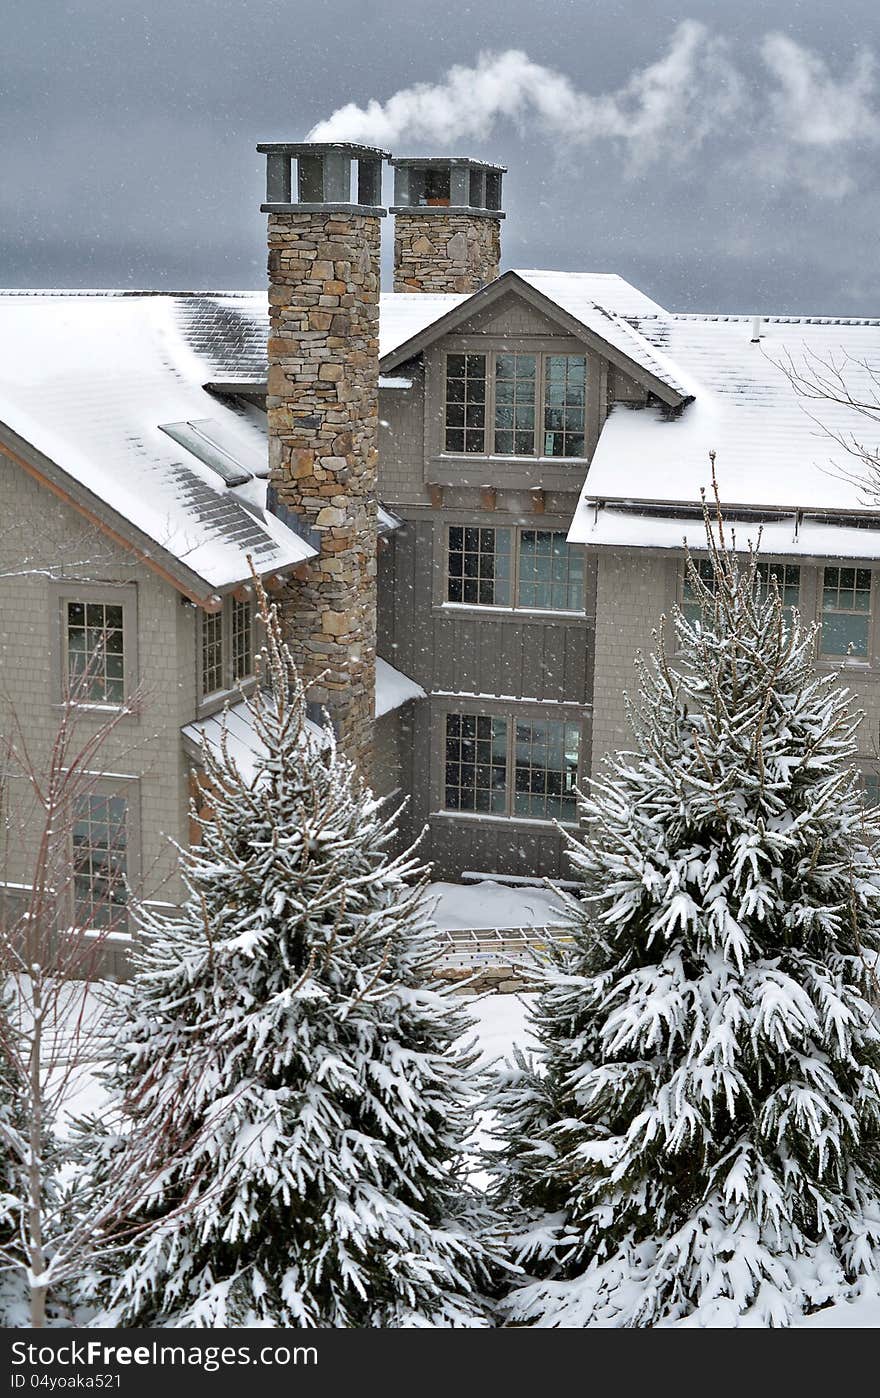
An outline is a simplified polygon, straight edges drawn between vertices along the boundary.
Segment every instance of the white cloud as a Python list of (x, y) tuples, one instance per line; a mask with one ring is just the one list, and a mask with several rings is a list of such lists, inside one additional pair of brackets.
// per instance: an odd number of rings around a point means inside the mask
[(877, 90), (877, 65), (872, 53), (864, 49), (856, 54), (848, 73), (835, 80), (823, 58), (784, 35), (772, 32), (761, 43), (761, 57), (779, 85), (769, 96), (771, 112), (781, 136), (794, 144), (828, 149), (852, 142), (875, 141), (880, 137), (880, 122), (874, 101)]

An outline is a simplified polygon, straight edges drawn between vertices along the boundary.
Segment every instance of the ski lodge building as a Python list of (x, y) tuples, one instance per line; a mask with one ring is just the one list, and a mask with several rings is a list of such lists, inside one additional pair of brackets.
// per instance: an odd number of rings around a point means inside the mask
[[(870, 791), (880, 727), (880, 533), (877, 502), (852, 453), (871, 425), (846, 401), (803, 401), (789, 375), (820, 364), (867, 403), (880, 373), (880, 321), (774, 315), (675, 314), (614, 274), (500, 269), (503, 168), (467, 159), (394, 159), (393, 288), (380, 290), (383, 152), (355, 145), (261, 145), (267, 168), (268, 286), (254, 292), (3, 292), (0, 307), (0, 689), (37, 756), (49, 748), (65, 690), (88, 672), (80, 723), (86, 733), (135, 692), (139, 704), (115, 729), (72, 829), (74, 919), (125, 933), (124, 878), (148, 897), (172, 903), (179, 895), (172, 840), (185, 843), (203, 741), (219, 742), (223, 724), (245, 773), (255, 754), (240, 691), (253, 689), (256, 647), (251, 562), (279, 606), (318, 724), (327, 719), (377, 791), (406, 798), (405, 837), (428, 827), (422, 851), (440, 875), (566, 876), (559, 824), (577, 824), (576, 792), (608, 751), (629, 745), (623, 695), (634, 688), (634, 656), (651, 648), (661, 614), (688, 604), (683, 545), (701, 554), (700, 498), (714, 450), (725, 513), (741, 547), (761, 531), (763, 568), (776, 572), (786, 603), (819, 624), (818, 665), (841, 668), (865, 717), (861, 758)], [(0, 855), (0, 897), (16, 905), (33, 853), (7, 841)]]

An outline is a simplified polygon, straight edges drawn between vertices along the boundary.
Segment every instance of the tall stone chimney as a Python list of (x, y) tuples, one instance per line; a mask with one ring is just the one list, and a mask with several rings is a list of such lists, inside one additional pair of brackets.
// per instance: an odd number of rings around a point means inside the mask
[(391, 161), (395, 170), (394, 213), (394, 291), (408, 293), (473, 293), (498, 276), (500, 259), (501, 185), (505, 167), (461, 158), (397, 158)]
[(350, 144), (260, 144), (257, 149), (267, 156), (267, 182), (269, 305), (268, 377), (269, 505), (317, 546), (318, 556), (300, 568), (281, 602), (285, 631), (310, 700), (328, 709), (343, 749), (369, 778), (375, 703), (379, 268), (383, 151)]

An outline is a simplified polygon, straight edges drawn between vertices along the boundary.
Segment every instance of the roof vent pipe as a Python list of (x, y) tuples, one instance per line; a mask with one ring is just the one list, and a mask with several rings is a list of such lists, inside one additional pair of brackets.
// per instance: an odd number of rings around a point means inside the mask
[(758, 343), (761, 338), (761, 329), (762, 317), (753, 315), (751, 323), (751, 343)]

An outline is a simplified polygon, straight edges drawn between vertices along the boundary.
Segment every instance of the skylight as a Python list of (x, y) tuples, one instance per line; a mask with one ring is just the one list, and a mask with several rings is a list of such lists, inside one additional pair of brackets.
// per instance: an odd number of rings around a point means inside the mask
[(227, 424), (211, 418), (162, 424), (158, 425), (162, 431), (213, 471), (230, 487), (242, 485), (256, 476), (265, 477), (268, 472), (268, 463), (260, 452), (229, 429)]

